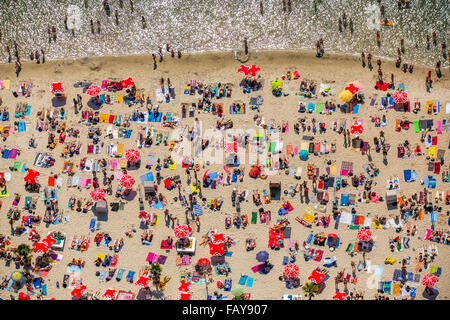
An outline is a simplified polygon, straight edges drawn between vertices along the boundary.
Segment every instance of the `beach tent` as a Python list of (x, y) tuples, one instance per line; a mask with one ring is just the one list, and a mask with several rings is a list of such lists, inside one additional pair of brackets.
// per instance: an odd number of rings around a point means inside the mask
[(308, 157), (309, 155), (307, 150), (302, 150), (299, 152), (299, 156), (301, 160), (306, 161), (308, 160)]

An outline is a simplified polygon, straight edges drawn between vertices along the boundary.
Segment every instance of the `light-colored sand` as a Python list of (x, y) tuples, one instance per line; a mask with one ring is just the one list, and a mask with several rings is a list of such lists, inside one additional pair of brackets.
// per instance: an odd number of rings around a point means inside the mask
[[(339, 111), (332, 115), (306, 114), (309, 125), (312, 117), (327, 123), (327, 134), (316, 134), (315, 141), (336, 141), (337, 153), (314, 157), (305, 163), (296, 156), (290, 159), (291, 167), (301, 166), (305, 173), (308, 162), (318, 166), (321, 173), (325, 172), (326, 159), (335, 160), (339, 171), (342, 160), (353, 161), (355, 174), (362, 173), (362, 165), (368, 162), (367, 156), (343, 147), (343, 137), (330, 130), (332, 121), (346, 118), (349, 125), (354, 117), (364, 120), (364, 132), (361, 137), (373, 145), (373, 137), (379, 133), (379, 128), (375, 128), (369, 117), (382, 113), (369, 106), (370, 96), (377, 94), (377, 106), (382, 94), (373, 89), (378, 72), (365, 69), (353, 57), (338, 55), (317, 59), (312, 52), (253, 52), (248, 63), (260, 66), (264, 89), (251, 95), (243, 94), (239, 84), (243, 76), (236, 71), (241, 64), (233, 58), (233, 53), (184, 55), (181, 60), (168, 57), (154, 72), (151, 56), (110, 57), (48, 62), (44, 65), (25, 63), (20, 78), (16, 78), (12, 65), (0, 65), (1, 79), (11, 79), (11, 89), (0, 91), (4, 106), (10, 107), (10, 122), (14, 122), (15, 103), (26, 102), (32, 105), (31, 115), (26, 118), (27, 132), (11, 135), (1, 146), (20, 148), (21, 154), (18, 159), (41, 173), (40, 182), (45, 187), (49, 174), (60, 173), (64, 159), (60, 158), (61, 144), (51, 153), (57, 158), (55, 167), (45, 169), (34, 167), (32, 163), (38, 150), (45, 149), (48, 134), (35, 131), (35, 115), (42, 107), (51, 108), (50, 82), (64, 81), (68, 98), (69, 122), (75, 124), (80, 120), (81, 113), (75, 116), (71, 101), (81, 89), (72, 87), (76, 81), (86, 80), (100, 83), (104, 79), (121, 80), (131, 76), (139, 89), (151, 94), (153, 100), (161, 77), (169, 77), (176, 90), (177, 97), (175, 101), (160, 104), (160, 110), (173, 112), (180, 116), (180, 103), (198, 101), (191, 96), (183, 94), (184, 85), (192, 78), (204, 83), (231, 82), (234, 86), (232, 98), (223, 99), (226, 119), (233, 118), (236, 128), (250, 129), (255, 127), (253, 120), (254, 113), (248, 106), (246, 115), (229, 115), (229, 104), (234, 100), (249, 101), (249, 96), (263, 95), (265, 101), (260, 112), (267, 120), (274, 119), (278, 125), (283, 121), (289, 121), (290, 133), (281, 135), (285, 145), (300, 146), (301, 136), (294, 134), (293, 125), (295, 120), (304, 115), (297, 113), (298, 102), (306, 99), (295, 96), (302, 78), (318, 82), (335, 81), (338, 94), (350, 81), (361, 80), (367, 104), (361, 106), (358, 114), (343, 114)], [(245, 230), (233, 228), (225, 230), (224, 223), (225, 217), (234, 214), (229, 195), (235, 185), (239, 190), (268, 189), (268, 181), (281, 181), (283, 191), (296, 184), (296, 180), (281, 172), (265, 181), (248, 178), (249, 166), (245, 164), (246, 175), (243, 183), (203, 190), (204, 196), (209, 199), (222, 195), (225, 201), (220, 213), (207, 210), (201, 218), (201, 230), (197, 233), (195, 224), (191, 222), (198, 240), (212, 227), (229, 234), (235, 234), (240, 241), (230, 249), (234, 254), (226, 259), (232, 267), (231, 279), (236, 284), (243, 273), (255, 278), (253, 287), (245, 290), (255, 299), (281, 299), (283, 294), (303, 294), (301, 289), (289, 290), (277, 279), (283, 273), (282, 258), (288, 253), (286, 248), (276, 252), (267, 247), (269, 226), (261, 224), (249, 225)], [(109, 212), (109, 219), (102, 227), (102, 231), (109, 232), (113, 239), (124, 238), (125, 245), (119, 256), (117, 267), (127, 269), (123, 281), (100, 282), (94, 272), (108, 269), (103, 267), (97, 268), (93, 262), (98, 253), (112, 253), (105, 247), (92, 244), (87, 252), (76, 252), (65, 247), (63, 260), (54, 264), (50, 274), (45, 278), (48, 288), (48, 297), (59, 299), (71, 299), (70, 289), (56, 289), (56, 281), (62, 282), (69, 260), (79, 257), (87, 262), (81, 274), (84, 283), (89, 290), (103, 292), (108, 288), (137, 291), (139, 287), (124, 280), (129, 269), (137, 271), (148, 264), (145, 260), (149, 251), (166, 254), (159, 246), (161, 240), (174, 232), (165, 226), (163, 210), (157, 210), (161, 216), (159, 226), (149, 228), (154, 232), (153, 245), (141, 246), (137, 198), (125, 205), (125, 211)], [(395, 119), (445, 119), (445, 102), (450, 101), (448, 71), (441, 80), (435, 80), (430, 94), (425, 92), (424, 81), (427, 70), (416, 66), (413, 74), (402, 72), (394, 67), (393, 62), (384, 61), (382, 67), (386, 78), (394, 71), (396, 84), (404, 82), (411, 101), (420, 100), (423, 106), (419, 114), (396, 112), (392, 110), (387, 112), (386, 142), (391, 145), (387, 167), (382, 162), (382, 155), (372, 150), (373, 161), (381, 172), (373, 188), (378, 194), (385, 195), (386, 179), (392, 176), (399, 176), (401, 188), (399, 193), (408, 196), (423, 189), (419, 182), (404, 183), (403, 168), (415, 168), (421, 180), (428, 174), (425, 156), (407, 160), (397, 158), (396, 146), (407, 138), (414, 145), (420, 142), (420, 134), (415, 134), (413, 127), (408, 131), (394, 132)], [(89, 198), (89, 190), (66, 189), (67, 175), (63, 175), (64, 186), (59, 192), (59, 206), (70, 219), (68, 223), (47, 227), (42, 223), (36, 229), (44, 236), (49, 231), (63, 231), (69, 240), (74, 235), (92, 237), (96, 234), (89, 231), (89, 221), (94, 215), (90, 212), (85, 214), (69, 210), (67, 204), (70, 196)], [(406, 255), (412, 258), (407, 270), (413, 272), (418, 248), (430, 246), (432, 242), (419, 240), (430, 225), (428, 215), (424, 220), (415, 222), (418, 229), (416, 236), (411, 238), (410, 249), (393, 253), (389, 251), (388, 240), (396, 232), (392, 229), (373, 231), (377, 247), (366, 256), (375, 265), (384, 265), (384, 259), (389, 256), (401, 261)], [(345, 251), (348, 243), (356, 240), (356, 233), (342, 224), (335, 230), (333, 220), (328, 229), (314, 226), (314, 232), (337, 233), (341, 238), (342, 245), (333, 254), (325, 247), (324, 257), (337, 255), (338, 268), (331, 268), (327, 287), (317, 299), (331, 299), (335, 291), (333, 279), (339, 269), (351, 273), (350, 262), (362, 260), (361, 253), (352, 259)], [(21, 207), (25, 196), (23, 174), (15, 172), (7, 186), (11, 197), (3, 199), (0, 222), (0, 233), (9, 235), (10, 231), (6, 215), (16, 191), (22, 194)], [(181, 270), (193, 271), (193, 265), (180, 269), (175, 264), (176, 253), (172, 249), (163, 268), (163, 274), (172, 277), (164, 291), (166, 298), (178, 299), (179, 275)], [(288, 97), (274, 98), (271, 93), (270, 82), (289, 70), (299, 70), (301, 79), (290, 81), (290, 93)], [(291, 238), (303, 242), (311, 231), (294, 220), (305, 213), (298, 196), (290, 200), (295, 209), (287, 217), (292, 228)], [(449, 261), (448, 247), (438, 243), (439, 255), (433, 264), (444, 268), (438, 284), (440, 292), (439, 299), (447, 299), (449, 292), (449, 279), (446, 266)], [(257, 264), (255, 255), (260, 249), (270, 252), (270, 260), (275, 266), (268, 275), (253, 274), (250, 268)], [(387, 211), (385, 202), (374, 204), (363, 204), (356, 202), (357, 213), (369, 215), (396, 215), (398, 211)], [(376, 288), (368, 288), (367, 281), (371, 275), (363, 271), (357, 272), (358, 284), (349, 284), (348, 288), (363, 292), (366, 299), (373, 299)], [(323, 264), (315, 261), (305, 262), (301, 249), (296, 262), (300, 267), (300, 280), (303, 285), (313, 269)], [(172, 201), (178, 191), (166, 191), (161, 184), (160, 189), (169, 201), (169, 210), (178, 216), (180, 223), (184, 222), (184, 211), (179, 202)], [(32, 98), (14, 98), (10, 91), (17, 90), (17, 80), (33, 82)], [(104, 106), (99, 112), (121, 114), (131, 113), (135, 107), (115, 104)], [(168, 147), (153, 146), (141, 149), (145, 161), (147, 154), (153, 154), (161, 159), (169, 155)], [(439, 100), (444, 107), (439, 115), (425, 115), (425, 100)], [(82, 153), (73, 160), (78, 164), (81, 157), (86, 157), (88, 127), (81, 125)], [(192, 284), (193, 299), (206, 299), (205, 284)], [(217, 118), (211, 114), (202, 113), (196, 115), (206, 127), (213, 127)], [(249, 215), (257, 209), (252, 202), (251, 195), (241, 205), (241, 212)], [(130, 139), (121, 139), (127, 149), (135, 146), (138, 124), (132, 123), (133, 134)], [(438, 148), (448, 149), (449, 135), (446, 131), (438, 137)], [(175, 172), (163, 168), (162, 175), (167, 177), (175, 173), (181, 174), (184, 186), (186, 181), (184, 171), (179, 164)], [(272, 210), (272, 223), (278, 218), (277, 208), (282, 203), (275, 201), (263, 207)], [(210, 256), (208, 247), (198, 247), (193, 261)], [(256, 238), (256, 250), (245, 252), (245, 240), (248, 236)], [(385, 266), (381, 280), (390, 281), (396, 266)], [(13, 248), (23, 242), (31, 244), (26, 235), (11, 238)], [(437, 189), (432, 191), (433, 202), (435, 190), (448, 191), (448, 186), (436, 175)], [(0, 267), (0, 275), (9, 275), (14, 269), (14, 264), (7, 268), (2, 260)], [(7, 172), (14, 161), (1, 159), (0, 172)], [(33, 134), (37, 139), (37, 150), (28, 148), (28, 140)], [(133, 238), (126, 238), (124, 232), (133, 225), (137, 231)], [(130, 171), (138, 183), (140, 174), (148, 171), (143, 166), (137, 171)], [(361, 187), (357, 190), (350, 185), (343, 192), (361, 194)], [(44, 203), (39, 199), (37, 212), (43, 217)], [(418, 289), (417, 298), (422, 299), (423, 285), (413, 283)], [(182, 124), (193, 125), (193, 118), (182, 119)], [(8, 299), (10, 292), (0, 290), (0, 297)], [(210, 295), (216, 288), (213, 282), (208, 287)], [(209, 169), (222, 172), (222, 166), (218, 165)], [(104, 149), (95, 158), (107, 157)], [(447, 149), (445, 166), (448, 170), (449, 155)], [(88, 96), (82, 93), (85, 109)], [(328, 100), (322, 97), (311, 101), (322, 102)], [(214, 276), (214, 280), (224, 280), (223, 276)], [(327, 213), (331, 213), (331, 200), (328, 205)], [(105, 144), (110, 142), (109, 138), (102, 137)], [(435, 226), (447, 230), (448, 225)], [(91, 174), (77, 173), (90, 178)], [(107, 124), (99, 124), (106, 131)], [(441, 216), (449, 209), (444, 207)]]

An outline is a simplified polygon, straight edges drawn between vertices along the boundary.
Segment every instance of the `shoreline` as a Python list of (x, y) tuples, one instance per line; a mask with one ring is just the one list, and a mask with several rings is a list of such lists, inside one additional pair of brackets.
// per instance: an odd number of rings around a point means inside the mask
[[(71, 57), (46, 60), (46, 64), (53, 63), (58, 63), (70, 61), (75, 62), (84, 60), (109, 59), (144, 58), (152, 59), (152, 53), (137, 53), (135, 54), (101, 55), (78, 57)], [(311, 55), (315, 56), (315, 49), (310, 49), (249, 49), (250, 59), (252, 58), (252, 53), (268, 55), (275, 54), (288, 54), (290, 53), (296, 56), (301, 55), (309, 56)], [(208, 50), (182, 53), (182, 59), (187, 56), (202, 56), (200, 55), (213, 56), (215, 55), (222, 56), (229, 54), (233, 56), (233, 60), (240, 61), (234, 58), (234, 54), (241, 52), (244, 50), (230, 49), (228, 50)], [(348, 58), (360, 62), (360, 53), (348, 53), (342, 52), (326, 51), (324, 57), (319, 59), (323, 59)], [(390, 57), (373, 55), (374, 62), (377, 58), (387, 62), (395, 62), (395, 59)], [(433, 62), (429, 65), (421, 63), (414, 66), (429, 69), (434, 69)], [(169, 52), (164, 52), (164, 58), (163, 62), (171, 59)], [(14, 65), (14, 60), (10, 63), (6, 62), (0, 64), (0, 68), (5, 66)], [(34, 61), (27, 60), (22, 62), (23, 65), (36, 64)], [(450, 65), (448, 66), (442, 66), (440, 70), (450, 70)], [(157, 54), (157, 64), (160, 64), (159, 59)], [(172, 59), (178, 59), (178, 56)]]

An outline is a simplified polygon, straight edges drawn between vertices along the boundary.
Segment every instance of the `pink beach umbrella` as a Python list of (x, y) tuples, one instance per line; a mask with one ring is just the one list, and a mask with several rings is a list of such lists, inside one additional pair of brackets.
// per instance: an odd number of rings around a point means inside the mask
[(148, 283), (150, 280), (150, 278), (141, 276), (135, 283), (135, 285), (145, 288), (146, 287), (148, 287)]
[(126, 188), (130, 188), (134, 185), (135, 181), (135, 180), (132, 176), (128, 175), (123, 175), (120, 179), (120, 185), (121, 185)]
[(299, 266), (293, 264), (289, 264), (285, 266), (284, 273), (286, 277), (297, 277), (299, 274)]
[(408, 97), (406, 92), (402, 91), (397, 91), (396, 93), (395, 91), (393, 98), (395, 103), (406, 103), (408, 101)]
[(101, 188), (97, 188), (93, 190), (90, 193), (92, 200), (97, 201), (104, 199), (105, 195), (105, 190)]
[(91, 96), (96, 96), (101, 92), (101, 88), (99, 86), (95, 85), (92, 85), (87, 89), (86, 94), (87, 94)]
[(191, 233), (192, 232), (192, 228), (190, 226), (184, 225), (179, 225), (181, 226), (177, 226), (174, 230), (175, 236), (178, 238), (188, 237)]
[(358, 240), (365, 241), (366, 241), (370, 240), (372, 235), (372, 231), (369, 229), (360, 229), (357, 234), (357, 236)]
[(436, 283), (438, 279), (436, 275), (431, 274), (427, 274), (423, 277), (422, 282), (422, 284), (429, 288), (433, 287)]
[(132, 162), (136, 162), (140, 160), (140, 152), (138, 150), (134, 149), (128, 149), (127, 151), (126, 149), (125, 156), (126, 160)]
[(64, 84), (61, 82), (54, 82), (56, 83), (52, 83), (50, 87), (52, 93), (55, 94), (63, 94), (64, 92)]

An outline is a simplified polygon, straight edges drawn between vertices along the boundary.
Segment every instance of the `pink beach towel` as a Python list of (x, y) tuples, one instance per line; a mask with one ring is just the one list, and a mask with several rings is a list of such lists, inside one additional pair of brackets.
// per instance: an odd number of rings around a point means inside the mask
[(437, 121), (437, 134), (442, 134), (442, 125), (441, 121)]

